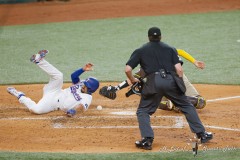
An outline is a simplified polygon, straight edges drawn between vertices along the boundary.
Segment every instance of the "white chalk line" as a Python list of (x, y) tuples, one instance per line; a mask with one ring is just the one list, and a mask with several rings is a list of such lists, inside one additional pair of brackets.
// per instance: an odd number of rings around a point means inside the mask
[[(120, 128), (124, 129), (133, 128), (137, 128), (140, 126), (67, 126), (60, 123), (55, 123), (51, 126), (53, 126), (53, 128), (61, 129), (68, 128), (89, 128), (105, 128), (105, 129), (109, 128), (116, 129)], [(159, 118), (166, 119), (173, 119), (175, 120), (175, 124), (171, 126), (151, 126), (154, 128), (183, 128), (184, 126), (183, 116), (155, 116), (152, 118), (156, 118), (161, 119)], [(63, 116), (62, 116), (59, 116), (55, 117), (14, 117), (4, 118), (0, 118), (0, 120), (54, 120), (64, 118), (68, 118)], [(136, 118), (136, 116), (132, 116), (129, 115), (125, 116), (92, 116), (76, 117), (73, 119), (96, 119), (100, 118), (123, 119)]]
[(240, 96), (234, 96), (232, 97), (218, 98), (217, 99), (207, 100), (207, 102), (212, 102), (221, 101), (225, 100), (234, 99), (240, 98)]
[[(57, 116), (55, 117), (12, 117), (4, 118), (0, 118), (0, 120), (54, 120), (63, 118), (64, 119), (68, 119), (68, 117), (64, 116)], [(74, 119), (89, 119), (106, 118), (120, 118), (118, 119), (136, 118), (137, 116), (126, 115), (116, 116), (112, 115), (114, 116), (104, 116), (98, 115), (100, 116), (84, 116), (74, 117)], [(155, 116), (153, 117), (160, 118), (169, 118), (180, 119), (183, 117), (181, 116)]]
[[(53, 123), (53, 128), (58, 129), (86, 129), (84, 128), (89, 129), (126, 129), (139, 128), (139, 126), (75, 126), (71, 127), (69, 126), (65, 126), (60, 123), (55, 123), (54, 125)], [(180, 120), (179, 122), (172, 126), (152, 126), (152, 128), (158, 128), (156, 129), (163, 128), (169, 129), (174, 128), (184, 128), (183, 124)], [(234, 131), (238, 131), (239, 133), (240, 129), (227, 128), (223, 127), (215, 126), (210, 126), (208, 125), (204, 127), (209, 128), (210, 128), (222, 130)]]
[(214, 126), (207, 125), (204, 127), (209, 128), (218, 129), (223, 130), (236, 131), (238, 131), (239, 133), (240, 129), (228, 128), (224, 127)]
[[(53, 128), (59, 128), (57, 129), (64, 128), (107, 128), (127, 128), (125, 129), (132, 128), (138, 128), (138, 126), (75, 126), (71, 127), (69, 126), (65, 126), (60, 123), (54, 123), (53, 126)], [(156, 118), (171, 118), (175, 119), (175, 124), (171, 126), (152, 126), (152, 128), (183, 128), (185, 123), (183, 121), (183, 117), (181, 116), (153, 116)], [(0, 120), (52, 120), (64, 118), (68, 118), (64, 116), (58, 116), (56, 117), (16, 117), (4, 118), (0, 118)], [(222, 127), (218, 126), (213, 126), (207, 125), (204, 127), (210, 128), (223, 130), (236, 131), (240, 131), (240, 129)], [(130, 114), (132, 113), (130, 113), (126, 115), (120, 114), (118, 114), (122, 116), (104, 116), (104, 118), (120, 118), (118, 119), (125, 118), (131, 118), (135, 117), (135, 118), (137, 117)], [(207, 100), (207, 102), (224, 101), (223, 100), (235, 99), (240, 98), (240, 96), (235, 96), (231, 97), (219, 98), (215, 99)], [(98, 116), (90, 116), (76, 117), (73, 119), (91, 119), (102, 118), (102, 116), (100, 115)], [(117, 114), (116, 112), (112, 112), (113, 114)]]
[[(59, 129), (74, 128), (81, 128), (79, 129), (88, 128), (97, 128), (101, 129), (99, 128), (106, 129), (124, 129), (137, 128), (140, 126), (66, 126), (60, 123), (54, 123), (53, 126), (53, 128)], [(154, 116), (154, 118), (166, 118), (164, 119), (170, 118), (175, 120), (175, 124), (171, 126), (152, 126), (152, 128), (182, 128), (184, 127), (184, 123), (183, 118), (182, 116)], [(108, 118), (128, 118), (126, 119), (132, 118), (136, 118), (136, 116), (126, 116), (122, 117), (116, 116), (106, 116)], [(105, 118), (105, 116), (103, 117)]]
[[(230, 128), (217, 126), (205, 125), (203, 126), (206, 128), (210, 128), (222, 130), (234, 131), (238, 131), (236, 132), (240, 131), (240, 129), (238, 128)], [(186, 125), (188, 125), (188, 123), (186, 122), (183, 123)]]
[[(53, 128), (59, 129), (70, 128), (77, 128), (81, 129), (86, 128), (103, 128), (107, 129), (109, 128), (116, 129), (120, 128), (125, 129), (134, 128), (138, 128), (138, 126), (64, 126), (63, 124), (59, 123), (54, 123), (53, 126)], [(154, 128), (184, 128), (184, 124), (188, 124), (183, 120), (183, 116), (154, 116), (154, 118), (171, 118), (175, 120), (175, 124), (171, 126), (151, 126)], [(0, 120), (54, 120), (63, 118), (64, 119), (68, 119), (68, 117), (62, 116), (58, 116), (54, 117), (16, 117), (0, 118)], [(136, 116), (131, 116), (127, 115), (127, 116), (90, 116), (76, 117), (73, 119), (94, 119), (103, 118), (123, 119), (136, 118)], [(235, 131), (239, 132), (240, 130), (240, 129), (236, 128), (229, 128), (217, 126), (206, 125), (205, 127), (208, 128), (210, 128), (224, 130)]]
[[(124, 129), (139, 128), (139, 126), (65, 126), (60, 123), (55, 123), (54, 125), (53, 123), (53, 128), (58, 129), (83, 129), (87, 128), (85, 129)], [(171, 126), (152, 126), (152, 128), (183, 128), (183, 126), (180, 126), (175, 125)]]

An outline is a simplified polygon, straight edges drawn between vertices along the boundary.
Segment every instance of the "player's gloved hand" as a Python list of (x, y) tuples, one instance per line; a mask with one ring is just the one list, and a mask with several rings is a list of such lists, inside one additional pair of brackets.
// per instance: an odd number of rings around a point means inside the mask
[(66, 114), (68, 115), (66, 116), (72, 117), (76, 114), (76, 110), (72, 109), (71, 109), (69, 110), (68, 110)]

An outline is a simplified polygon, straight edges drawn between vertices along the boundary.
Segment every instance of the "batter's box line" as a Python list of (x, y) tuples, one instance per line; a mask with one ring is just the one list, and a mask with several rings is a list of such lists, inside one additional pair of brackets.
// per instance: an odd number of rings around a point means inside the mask
[[(185, 126), (183, 125), (188, 125), (187, 123), (183, 121), (183, 117), (181, 116), (155, 116), (153, 117), (162, 118), (174, 118), (176, 123), (174, 124), (176, 125), (168, 126), (153, 126), (153, 128), (182, 128)], [(0, 118), (0, 120), (54, 120), (64, 118), (64, 119), (68, 117), (62, 116), (57, 116), (55, 117), (16, 117)], [(98, 126), (94, 127), (88, 126), (89, 127), (79, 126), (74, 127), (77, 128), (105, 128), (118, 128), (138, 128), (138, 126)], [(205, 127), (208, 128), (210, 128), (222, 130), (235, 131), (240, 132), (240, 129), (236, 128), (229, 128), (217, 126), (206, 125)], [(136, 118), (136, 116), (103, 116), (105, 118), (126, 118)], [(59, 128), (57, 129), (64, 128), (70, 128), (69, 126), (65, 126), (60, 123), (54, 123), (53, 126), (53, 128)], [(102, 116), (84, 116), (82, 117), (77, 117), (74, 119), (82, 119), (93, 118), (93, 119), (97, 118), (101, 118)]]
[[(0, 120), (51, 120), (62, 119), (60, 118), (64, 119), (68, 119), (68, 117), (64, 116), (56, 116), (54, 117), (8, 117), (0, 118)], [(136, 118), (136, 116), (131, 115), (127, 115), (123, 116), (123, 115), (104, 116), (98, 115), (100, 116), (84, 116), (74, 117), (74, 119), (89, 119), (93, 118), (91, 119), (102, 118), (120, 118), (118, 119)], [(168, 118), (179, 119), (183, 119), (183, 117), (181, 116), (153, 116), (153, 118)]]
[[(209, 128), (223, 130), (231, 131), (235, 131), (239, 132), (240, 130), (239, 128), (230, 128), (217, 126), (205, 125), (203, 125), (207, 128)], [(188, 125), (188, 123), (186, 122), (183, 123), (186, 125)]]
[(240, 96), (232, 96), (234, 97), (229, 97), (219, 98), (208, 100), (207, 101), (208, 103), (211, 102), (221, 101), (233, 99), (237, 99), (240, 98)]
[(207, 125), (204, 127), (209, 128), (218, 129), (223, 130), (234, 131), (238, 131), (239, 133), (240, 129), (236, 128), (238, 129), (230, 128), (223, 127), (217, 126), (213, 126)]
[[(64, 126), (63, 124), (59, 123), (55, 123), (54, 125), (53, 123), (53, 128), (56, 129), (124, 129), (139, 128), (139, 126)], [(152, 126), (152, 128), (182, 128), (184, 127), (179, 127), (175, 125), (171, 126)]]
[[(79, 129), (90, 129), (94, 128), (95, 129), (99, 128), (104, 129), (124, 129), (137, 128), (140, 126), (70, 126), (64, 125), (61, 123), (54, 123), (52, 126), (53, 128), (58, 129), (72, 129), (70, 128)], [(184, 121), (182, 116), (154, 116), (154, 118), (170, 118), (175, 120), (175, 124), (171, 126), (152, 126), (152, 128), (183, 128), (184, 126)], [(136, 116), (126, 116), (122, 117), (116, 116), (104, 116), (104, 118), (121, 118), (119, 119), (128, 118), (136, 118)], [(91, 118), (95, 117), (97, 116), (91, 116)], [(100, 117), (99, 115), (98, 117)]]

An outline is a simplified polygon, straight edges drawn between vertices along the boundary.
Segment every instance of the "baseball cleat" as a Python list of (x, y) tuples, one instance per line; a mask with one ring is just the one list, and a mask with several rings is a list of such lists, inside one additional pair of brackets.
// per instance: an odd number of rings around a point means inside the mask
[(137, 148), (139, 148), (147, 150), (152, 150), (152, 146), (153, 140), (155, 138), (149, 137), (145, 138), (144, 138), (140, 141), (136, 141), (135, 144)]
[(25, 96), (26, 95), (22, 92), (18, 91), (13, 87), (8, 87), (7, 89), (8, 93), (9, 93), (14, 96), (18, 98), (18, 100), (21, 96)]
[(198, 139), (200, 139), (201, 143), (205, 143), (212, 139), (213, 137), (212, 133), (210, 132), (206, 132), (206, 131), (203, 133), (198, 133), (196, 134)]
[(46, 55), (47, 54), (50, 52), (47, 50), (40, 50), (38, 53), (31, 56), (30, 61), (34, 63), (39, 63)]

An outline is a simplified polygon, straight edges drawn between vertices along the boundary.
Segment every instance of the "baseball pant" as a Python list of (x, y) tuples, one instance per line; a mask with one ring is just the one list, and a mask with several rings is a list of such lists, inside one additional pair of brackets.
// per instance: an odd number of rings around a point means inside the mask
[(45, 72), (49, 75), (50, 79), (48, 83), (48, 84), (45, 85), (43, 89), (43, 96), (39, 102), (37, 103), (36, 103), (31, 99), (29, 97), (23, 96), (19, 99), (19, 102), (23, 104), (32, 112), (36, 114), (42, 114), (50, 112), (58, 109), (57, 105), (58, 101), (58, 98), (62, 90), (63, 82), (63, 75), (61, 72), (48, 62), (46, 60), (42, 59), (37, 65)]
[(185, 95), (187, 96), (194, 97), (199, 96), (199, 94), (195, 87), (194, 87), (188, 79), (184, 73), (183, 76), (183, 80), (186, 87), (186, 90)]

